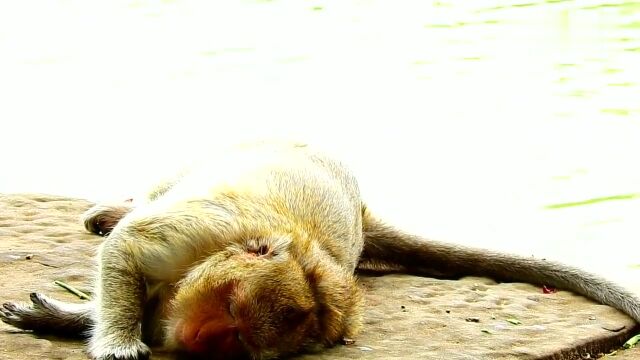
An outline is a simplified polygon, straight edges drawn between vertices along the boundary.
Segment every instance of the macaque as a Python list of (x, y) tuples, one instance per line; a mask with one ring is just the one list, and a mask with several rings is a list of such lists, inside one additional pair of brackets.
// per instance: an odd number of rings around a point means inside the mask
[(187, 354), (192, 358), (225, 358), (270, 359), (328, 347), (357, 336), (362, 321), (363, 295), (354, 273), (358, 267), (399, 267), (408, 272), (437, 275), (452, 278), (468, 275), (486, 276), (502, 281), (519, 281), (552, 286), (581, 294), (601, 303), (613, 306), (640, 322), (640, 298), (609, 281), (576, 268), (553, 262), (442, 243), (407, 234), (384, 223), (373, 215), (361, 198), (356, 180), (344, 165), (302, 144), (262, 144), (238, 148), (228, 153), (215, 155), (207, 163), (153, 189), (143, 202), (94, 206), (83, 215), (84, 225), (89, 231), (107, 236), (99, 249), (94, 299), (84, 303), (64, 303), (37, 293), (31, 294), (31, 304), (7, 302), (0, 311), (0, 319), (20, 329), (71, 335), (87, 334), (89, 357), (100, 360), (138, 360), (150, 357), (150, 347)]

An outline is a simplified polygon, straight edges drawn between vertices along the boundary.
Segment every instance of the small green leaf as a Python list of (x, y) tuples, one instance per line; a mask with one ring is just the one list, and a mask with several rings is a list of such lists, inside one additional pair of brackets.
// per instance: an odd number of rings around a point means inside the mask
[(634, 336), (628, 340), (623, 344), (623, 348), (628, 349), (634, 347), (640, 340), (640, 334)]
[(65, 289), (71, 293), (77, 296), (81, 299), (86, 300), (90, 300), (91, 298), (90, 296), (72, 286), (61, 281), (56, 280), (54, 283), (59, 286)]
[(522, 323), (518, 320), (514, 318), (507, 318), (509, 319), (504, 319), (508, 322), (514, 325), (521, 325)]

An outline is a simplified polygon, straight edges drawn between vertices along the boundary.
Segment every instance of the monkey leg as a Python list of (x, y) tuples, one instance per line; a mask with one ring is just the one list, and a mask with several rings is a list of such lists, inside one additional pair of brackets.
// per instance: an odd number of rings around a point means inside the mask
[(129, 202), (121, 202), (123, 203), (111, 204), (97, 204), (82, 214), (81, 219), (86, 229), (90, 232), (104, 236), (108, 235), (122, 218), (129, 213), (133, 209), (133, 205)]
[(6, 323), (21, 329), (42, 333), (60, 334), (71, 337), (84, 337), (92, 325), (92, 314), (94, 310), (94, 304), (90, 302), (82, 303), (65, 303), (48, 297), (39, 293), (30, 293), (31, 304), (24, 304), (10, 302), (4, 303), (0, 311), (0, 320)]

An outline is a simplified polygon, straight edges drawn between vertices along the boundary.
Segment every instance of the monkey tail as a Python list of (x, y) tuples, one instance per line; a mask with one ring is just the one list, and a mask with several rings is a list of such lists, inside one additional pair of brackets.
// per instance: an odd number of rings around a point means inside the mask
[(437, 277), (458, 278), (465, 276), (487, 276), (499, 281), (510, 282), (525, 282), (534, 284), (551, 286), (580, 294), (601, 303), (614, 307), (632, 317), (636, 322), (640, 323), (640, 297), (610, 281), (577, 268), (556, 262), (496, 252), (434, 241), (406, 233), (385, 224), (374, 218), (365, 210), (363, 222), (364, 240), (365, 244), (360, 263), (362, 267), (370, 268), (383, 267), (399, 267), (413, 273), (426, 274)]

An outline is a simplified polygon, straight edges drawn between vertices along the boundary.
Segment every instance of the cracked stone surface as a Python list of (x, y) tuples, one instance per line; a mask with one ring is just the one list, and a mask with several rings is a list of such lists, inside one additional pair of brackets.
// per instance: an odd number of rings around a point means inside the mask
[[(361, 284), (366, 290), (365, 326), (354, 344), (335, 347), (316, 354), (301, 355), (299, 359), (461, 359), (570, 359), (593, 358), (616, 349), (637, 330), (632, 319), (610, 307), (597, 304), (580, 296), (563, 291), (545, 295), (538, 287), (520, 283), (497, 283), (487, 278), (469, 277), (453, 281), (398, 274), (390, 274), (382, 276), (361, 275)], [(37, 291), (65, 300), (81, 301), (54, 284), (53, 280), (61, 280), (89, 292), (95, 251), (102, 238), (85, 232), (79, 221), (79, 214), (93, 204), (87, 201), (40, 194), (0, 195), (0, 301), (28, 301), (28, 292)], [(37, 336), (0, 323), (0, 359), (87, 359), (82, 341), (45, 336)], [(640, 349), (617, 351), (615, 359), (640, 359)], [(155, 353), (153, 359), (171, 359), (171, 355)]]

